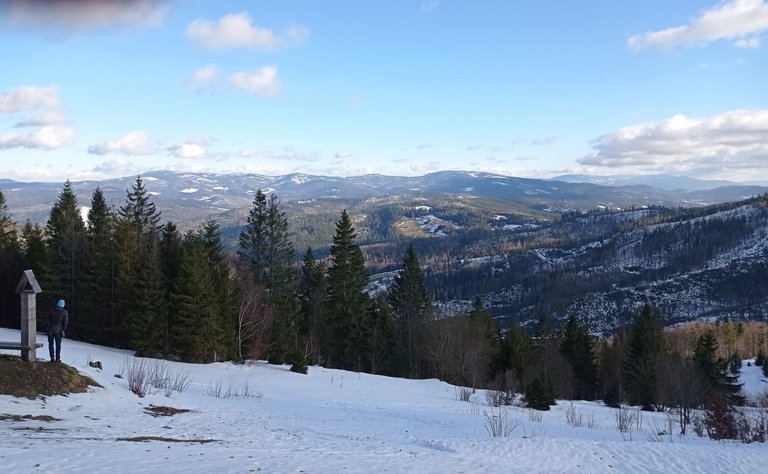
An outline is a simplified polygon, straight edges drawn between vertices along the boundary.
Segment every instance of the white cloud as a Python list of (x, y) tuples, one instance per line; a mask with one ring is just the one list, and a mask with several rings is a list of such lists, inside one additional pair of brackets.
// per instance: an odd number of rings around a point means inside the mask
[(215, 65), (206, 65), (196, 71), (191, 78), (187, 80), (185, 84), (189, 87), (196, 88), (200, 88), (208, 85), (217, 78), (218, 71)]
[(14, 0), (4, 7), (9, 11), (7, 17), (11, 23), (27, 26), (48, 27), (52, 26), (70, 30), (74, 29), (101, 28), (116, 25), (128, 25), (153, 26), (161, 23), (169, 9), (168, 2), (159, 0), (77, 0), (61, 1), (39, 0)]
[(112, 153), (124, 155), (148, 155), (156, 152), (156, 148), (151, 143), (150, 137), (146, 132), (140, 131), (133, 131), (120, 138), (113, 140), (108, 140), (89, 147), (88, 153), (99, 155), (111, 154)]
[(186, 33), (191, 40), (210, 49), (219, 50), (240, 48), (249, 49), (273, 50), (285, 47), (301, 45), (309, 36), (309, 29), (301, 25), (291, 25), (285, 28), (280, 35), (271, 30), (253, 25), (251, 17), (246, 12), (226, 15), (215, 22), (203, 19), (197, 19), (188, 25)]
[(768, 4), (763, 0), (735, 0), (728, 2), (724, 2), (709, 10), (702, 12), (700, 16), (691, 20), (690, 24), (632, 36), (628, 41), (629, 48), (634, 51), (639, 51), (651, 47), (672, 48), (684, 45), (704, 45), (719, 40), (743, 40), (768, 30)]
[(182, 144), (169, 147), (168, 150), (172, 156), (179, 158), (197, 159), (202, 158), (206, 155), (206, 151), (200, 144), (191, 142), (186, 142)]
[(13, 131), (0, 132), (0, 149), (19, 148), (30, 148), (48, 150), (53, 150), (64, 146), (74, 138), (74, 129), (68, 125), (66, 115), (59, 99), (58, 86), (43, 87), (35, 86), (23, 86), (6, 93), (0, 94), (0, 114), (8, 114), (15, 122)]
[(265, 66), (252, 73), (243, 72), (234, 74), (229, 77), (230, 83), (234, 86), (241, 89), (258, 95), (271, 97), (280, 95), (282, 88), (281, 82), (277, 79), (277, 68), (272, 66)]
[(768, 176), (768, 110), (735, 110), (705, 118), (700, 118), (677, 115), (663, 121), (645, 123), (624, 128), (616, 132), (605, 134), (596, 139), (593, 145), (595, 152), (578, 160), (581, 164), (625, 171), (683, 173), (705, 177), (716, 176), (733, 179), (740, 179), (758, 174)]
[(745, 38), (737, 40), (734, 45), (740, 48), (751, 49), (755, 49), (759, 48), (762, 44), (760, 37), (751, 37), (749, 38)]
[(49, 126), (44, 126), (29, 132), (9, 132), (0, 134), (0, 149), (18, 148), (17, 147), (34, 149), (53, 150), (60, 148), (70, 142), (74, 137), (74, 131), (71, 127), (58, 125), (53, 125)]

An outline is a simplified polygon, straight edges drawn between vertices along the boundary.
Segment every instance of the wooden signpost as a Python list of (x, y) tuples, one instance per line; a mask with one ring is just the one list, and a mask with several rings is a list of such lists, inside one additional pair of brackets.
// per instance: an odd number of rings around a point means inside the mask
[(22, 360), (27, 361), (36, 361), (36, 349), (43, 345), (36, 342), (36, 294), (43, 291), (36, 279), (32, 270), (25, 270), (17, 286), (15, 292), (20, 294), (21, 302), (21, 340), (19, 344), (11, 342), (6, 342), (0, 341), (0, 349), (20, 350)]

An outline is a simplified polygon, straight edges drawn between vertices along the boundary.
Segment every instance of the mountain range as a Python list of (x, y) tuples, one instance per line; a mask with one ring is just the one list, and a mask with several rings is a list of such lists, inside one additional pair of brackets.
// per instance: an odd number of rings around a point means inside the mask
[[(611, 185), (580, 182), (578, 175), (556, 179), (526, 179), (487, 173), (447, 171), (416, 177), (369, 175), (345, 178), (296, 174), (275, 177), (246, 174), (225, 175), (152, 171), (140, 176), (164, 220), (172, 222), (186, 230), (210, 218), (219, 223), (226, 244), (233, 249), (258, 189), (277, 194), (288, 219), (298, 257), (310, 245), (319, 257), (326, 256), (340, 212), (346, 208), (352, 218), (372, 276), (371, 293), (385, 289), (401, 263), (407, 245), (413, 243), (425, 268), (426, 280), (441, 315), (453, 315), (470, 309), (475, 298), (480, 298), (502, 327), (516, 321), (530, 326), (544, 313), (559, 321), (573, 315), (589, 322), (594, 331), (611, 332), (632, 319), (645, 302), (655, 305), (668, 325), (698, 319), (768, 319), (768, 187), (657, 176), (629, 181), (611, 180)], [(17, 222), (45, 223), (64, 183), (28, 183), (0, 180), (11, 217)], [(100, 186), (108, 202), (119, 209), (136, 176), (100, 181), (71, 182), (80, 205), (87, 209), (93, 189)]]
[[(744, 185), (728, 182), (712, 182), (666, 176), (626, 179), (591, 178), (577, 174), (550, 179), (527, 179), (481, 172), (445, 171), (414, 177), (371, 175), (340, 177), (297, 174), (270, 176), (251, 174), (230, 174), (188, 173), (157, 170), (141, 174), (144, 185), (163, 214), (163, 219), (187, 225), (198, 223), (209, 218), (226, 218), (227, 214), (242, 215), (250, 206), (257, 189), (275, 192), (285, 205), (297, 203), (309, 213), (322, 206), (333, 208), (355, 205), (366, 199), (399, 196), (423, 197), (432, 196), (461, 196), (471, 198), (488, 198), (509, 202), (535, 210), (556, 211), (601, 208), (612, 209), (643, 206), (690, 207), (739, 200), (766, 192), (768, 186)], [(0, 178), (0, 189), (5, 195), (10, 211), (18, 222), (44, 223), (64, 183), (38, 182), (20, 182)], [(125, 202), (126, 193), (137, 177), (131, 176), (99, 181), (75, 181), (71, 183), (81, 206), (87, 207), (93, 192), (97, 186), (101, 188), (107, 200), (117, 208)]]

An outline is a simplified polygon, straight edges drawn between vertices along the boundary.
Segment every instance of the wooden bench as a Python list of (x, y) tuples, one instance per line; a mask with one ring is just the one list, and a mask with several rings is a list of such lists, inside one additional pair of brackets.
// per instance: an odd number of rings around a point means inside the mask
[[(13, 350), (24, 351), (28, 351), (32, 349), (32, 346), (23, 346), (19, 343), (7, 341), (0, 341), (0, 349)], [(34, 349), (43, 347), (43, 343), (34, 343)]]

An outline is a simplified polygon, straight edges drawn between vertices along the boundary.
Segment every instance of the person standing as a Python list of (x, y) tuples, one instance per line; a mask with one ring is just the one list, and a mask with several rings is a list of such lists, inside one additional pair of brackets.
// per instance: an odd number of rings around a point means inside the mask
[[(49, 352), (51, 361), (60, 362), (61, 342), (67, 328), (69, 316), (68, 311), (64, 309), (65, 301), (61, 298), (57, 303), (55, 307), (48, 311), (48, 332)], [(54, 350), (55, 343), (55, 352)]]

